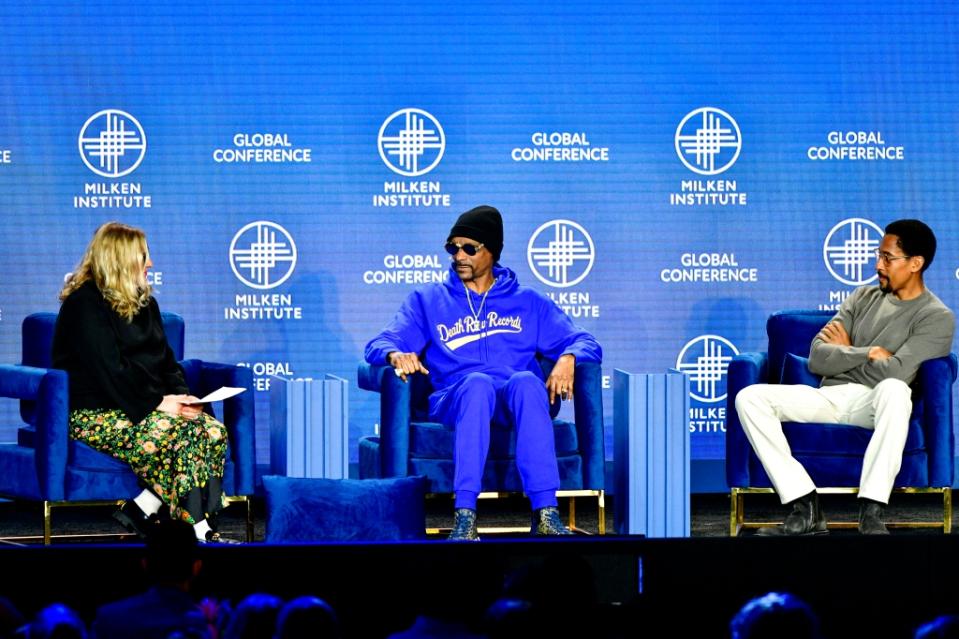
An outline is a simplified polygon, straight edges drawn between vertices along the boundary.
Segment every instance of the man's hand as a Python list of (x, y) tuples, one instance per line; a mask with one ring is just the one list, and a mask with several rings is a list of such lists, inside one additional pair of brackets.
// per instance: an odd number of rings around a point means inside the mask
[(394, 369), (396, 374), (405, 382), (407, 381), (407, 376), (412, 374), (418, 372), (428, 375), (429, 371), (423, 366), (416, 353), (403, 353), (395, 351), (388, 354), (388, 359), (389, 363)]
[(562, 400), (573, 399), (573, 386), (575, 366), (575, 356), (571, 354), (565, 354), (559, 358), (546, 381), (546, 385), (549, 396), (549, 404), (553, 403), (557, 394)]
[[(851, 341), (843, 325), (837, 321), (831, 321), (825, 325), (818, 335), (825, 343), (838, 345), (851, 346)], [(872, 346), (868, 353), (868, 359), (875, 361), (881, 361), (892, 357), (893, 353), (880, 346)]]
[(820, 330), (818, 336), (824, 343), (842, 346), (851, 346), (852, 344), (848, 334), (845, 329), (842, 323), (838, 321), (830, 321)]

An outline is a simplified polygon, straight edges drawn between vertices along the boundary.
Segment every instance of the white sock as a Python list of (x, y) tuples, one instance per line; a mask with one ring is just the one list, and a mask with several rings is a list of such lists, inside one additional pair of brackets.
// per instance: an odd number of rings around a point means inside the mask
[(208, 523), (206, 519), (204, 519), (194, 524), (194, 529), (198, 540), (202, 541), (206, 541), (206, 533), (212, 530)]
[(162, 505), (162, 502), (156, 495), (145, 489), (133, 500), (142, 511), (148, 516), (157, 513)]

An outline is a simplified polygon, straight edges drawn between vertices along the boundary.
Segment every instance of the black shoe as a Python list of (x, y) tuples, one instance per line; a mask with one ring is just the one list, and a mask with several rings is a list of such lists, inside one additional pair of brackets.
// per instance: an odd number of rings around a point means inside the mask
[(550, 506), (536, 510), (532, 513), (530, 534), (534, 536), (547, 535), (572, 535), (573, 533), (563, 524), (557, 507)]
[(244, 542), (223, 536), (218, 532), (210, 530), (206, 532), (205, 539), (200, 541), (201, 544), (217, 544), (238, 545)]
[(134, 500), (126, 500), (117, 511), (113, 512), (113, 518), (123, 526), (128, 531), (135, 534), (141, 539), (145, 539), (159, 520), (157, 514), (146, 515)]
[(860, 507), (858, 529), (861, 534), (866, 535), (888, 535), (890, 534), (883, 521), (884, 509), (884, 504), (869, 499), (863, 498), (860, 501)]
[(814, 491), (789, 503), (792, 509), (782, 526), (763, 528), (756, 532), (758, 536), (795, 536), (818, 535), (828, 533), (825, 517), (820, 506), (817, 493)]
[(476, 510), (465, 508), (457, 508), (454, 512), (454, 521), (452, 530), (447, 540), (460, 541), (479, 541), (479, 538), (476, 521)]
[(826, 520), (819, 503), (818, 494), (814, 491), (791, 502), (792, 510), (787, 516), (783, 525), (783, 532), (789, 536), (822, 534), (827, 532)]

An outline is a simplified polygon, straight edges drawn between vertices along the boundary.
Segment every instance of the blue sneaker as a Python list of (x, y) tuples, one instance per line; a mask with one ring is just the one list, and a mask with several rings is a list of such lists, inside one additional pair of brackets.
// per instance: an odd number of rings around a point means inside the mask
[(572, 535), (573, 533), (563, 524), (557, 507), (553, 506), (543, 508), (533, 511), (532, 516), (530, 534), (534, 536), (547, 535)]
[(447, 540), (462, 541), (479, 541), (479, 537), (476, 522), (476, 510), (465, 508), (457, 508), (454, 512), (454, 521), (452, 530)]

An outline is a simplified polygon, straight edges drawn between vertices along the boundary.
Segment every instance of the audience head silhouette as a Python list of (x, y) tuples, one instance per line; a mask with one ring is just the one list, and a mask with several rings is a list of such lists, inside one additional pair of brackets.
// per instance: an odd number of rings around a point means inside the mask
[(180, 520), (165, 519), (158, 522), (147, 538), (145, 556), (143, 564), (149, 578), (156, 583), (178, 585), (186, 589), (194, 577), (199, 573), (201, 562), (198, 558), (198, 542), (192, 525)]
[(302, 596), (289, 602), (281, 609), (277, 623), (276, 639), (323, 639), (340, 637), (339, 621), (332, 607), (320, 598), (312, 596)]
[(222, 635), (223, 639), (270, 639), (274, 636), (279, 612), (284, 602), (279, 597), (264, 593), (255, 593), (246, 597), (236, 606)]
[(914, 639), (959, 639), (959, 615), (943, 615), (919, 627), (914, 634)]
[(794, 595), (787, 593), (770, 592), (760, 597), (755, 598), (746, 603), (733, 618), (730, 624), (731, 639), (815, 639), (820, 636), (818, 618), (809, 605)]
[(41, 610), (29, 627), (29, 639), (87, 639), (87, 629), (77, 612), (60, 603), (54, 603)]
[(24, 625), (26, 621), (23, 615), (11, 601), (4, 596), (0, 596), (0, 639), (6, 639), (13, 636), (16, 631)]

